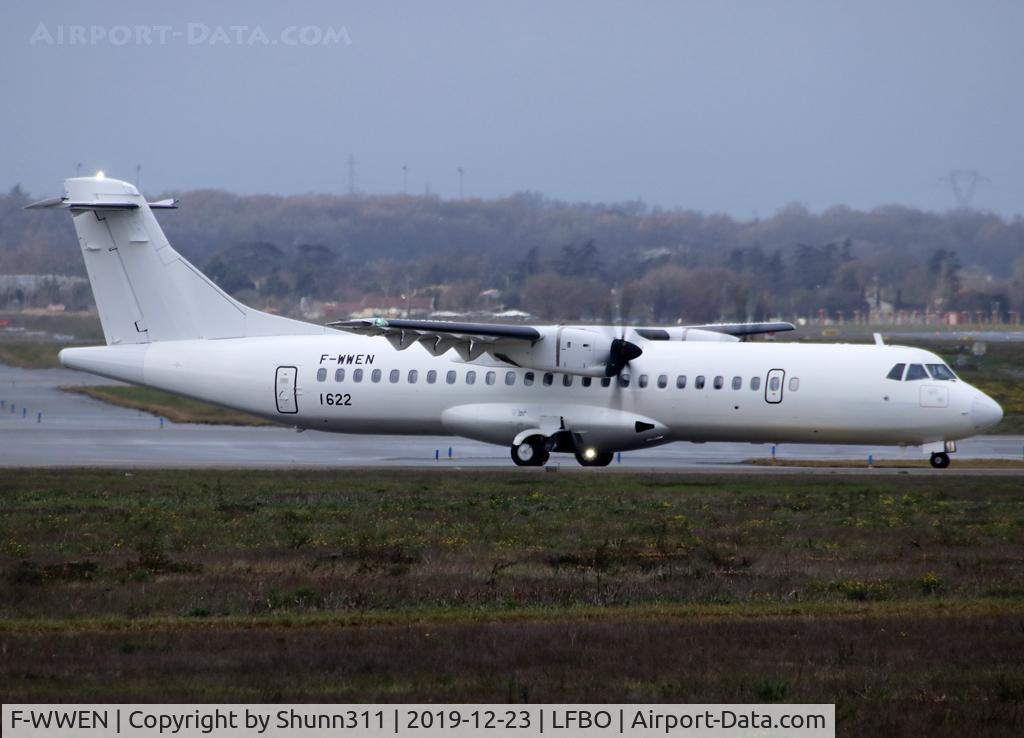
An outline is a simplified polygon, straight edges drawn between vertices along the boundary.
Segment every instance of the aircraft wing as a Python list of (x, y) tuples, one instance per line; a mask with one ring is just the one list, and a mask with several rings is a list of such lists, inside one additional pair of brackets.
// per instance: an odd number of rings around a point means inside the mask
[(631, 339), (635, 337), (650, 341), (739, 341), (741, 337), (795, 329), (791, 323), (714, 324), (697, 326), (675, 326), (668, 328), (639, 328), (604, 326), (539, 326), (375, 318), (330, 322), (329, 327), (361, 335), (385, 337), (396, 350), (404, 350), (418, 342), (436, 357), (452, 349), (465, 361), (474, 361), (485, 354), (508, 364), (545, 371), (557, 371), (585, 376), (617, 376), (629, 363), (643, 354), (643, 348)]
[(728, 334), (738, 337), (795, 330), (795, 326), (788, 322), (763, 322), (761, 323), (727, 323), (690, 326), (690, 328)]
[[(749, 336), (795, 330), (795, 326), (788, 322), (756, 322), (754, 323), (724, 323), (665, 328), (638, 328), (634, 329), (637, 334), (648, 340), (698, 340), (701, 331), (732, 336), (738, 339)], [(697, 330), (697, 334), (690, 333)]]
[(361, 335), (385, 337), (397, 350), (402, 350), (419, 341), (431, 354), (438, 356), (453, 348), (465, 361), (473, 360), (485, 352), (493, 352), (498, 342), (514, 342), (529, 346), (542, 338), (541, 332), (530, 326), (422, 320), (376, 318), (331, 322), (327, 326)]

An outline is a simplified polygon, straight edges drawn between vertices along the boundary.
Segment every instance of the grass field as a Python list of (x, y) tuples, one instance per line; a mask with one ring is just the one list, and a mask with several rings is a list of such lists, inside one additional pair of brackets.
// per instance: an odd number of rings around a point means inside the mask
[(0, 341), (0, 363), (19, 368), (30, 369), (39, 369), (60, 368), (58, 357), (59, 351), (71, 344), (57, 344), (50, 342), (16, 341)]
[(93, 385), (89, 386), (70, 386), (60, 387), (63, 391), (85, 395), (115, 405), (139, 410), (167, 418), (173, 422), (184, 423), (223, 424), (241, 426), (267, 426), (276, 424), (269, 421), (238, 411), (228, 409), (154, 389), (134, 386), (114, 386)]
[(836, 702), (840, 735), (1019, 735), (1024, 715), (1024, 499), (1020, 476), (844, 477), (835, 473), (764, 479), (669, 474), (165, 471), (38, 471), (19, 472), (0, 481), (0, 654), (0, 698), (10, 701), (525, 701)]

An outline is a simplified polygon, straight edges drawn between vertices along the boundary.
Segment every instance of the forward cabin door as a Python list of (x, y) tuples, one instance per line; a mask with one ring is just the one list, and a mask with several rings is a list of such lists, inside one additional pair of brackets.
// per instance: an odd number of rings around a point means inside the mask
[(293, 366), (281, 366), (277, 368), (275, 386), (277, 412), (284, 414), (297, 414), (296, 380), (297, 369)]
[(783, 395), (783, 389), (785, 374), (784, 370), (780, 369), (772, 369), (767, 375), (765, 387), (765, 398), (767, 403), (774, 404), (782, 403)]

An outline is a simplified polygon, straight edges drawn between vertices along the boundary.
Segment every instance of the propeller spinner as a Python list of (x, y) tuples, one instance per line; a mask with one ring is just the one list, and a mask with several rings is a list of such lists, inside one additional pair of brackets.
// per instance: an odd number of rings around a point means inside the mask
[(624, 338), (614, 338), (611, 343), (609, 353), (609, 359), (605, 371), (605, 375), (609, 377), (618, 376), (627, 365), (633, 360), (642, 355), (643, 351), (638, 345), (629, 341)]

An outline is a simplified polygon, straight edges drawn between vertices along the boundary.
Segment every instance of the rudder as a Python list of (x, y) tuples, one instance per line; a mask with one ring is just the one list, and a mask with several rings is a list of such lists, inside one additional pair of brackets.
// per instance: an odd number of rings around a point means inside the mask
[[(257, 311), (234, 300), (173, 249), (167, 240), (148, 203), (131, 183), (96, 176), (65, 180), (66, 197), (37, 203), (34, 207), (63, 207), (70, 208), (107, 344), (125, 344), (194, 339), (215, 339), (325, 332), (323, 327)], [(167, 202), (153, 205), (168, 208)]]

